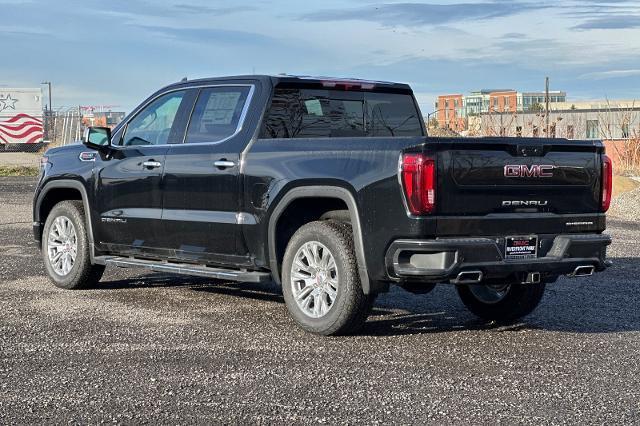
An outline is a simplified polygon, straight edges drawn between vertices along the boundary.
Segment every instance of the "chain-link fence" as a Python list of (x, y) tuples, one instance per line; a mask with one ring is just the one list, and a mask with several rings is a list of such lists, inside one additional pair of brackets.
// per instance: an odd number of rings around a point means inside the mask
[(69, 108), (69, 109), (47, 112), (44, 116), (44, 122), (45, 140), (49, 141), (49, 146), (64, 146), (80, 139), (83, 131), (82, 116), (78, 108)]

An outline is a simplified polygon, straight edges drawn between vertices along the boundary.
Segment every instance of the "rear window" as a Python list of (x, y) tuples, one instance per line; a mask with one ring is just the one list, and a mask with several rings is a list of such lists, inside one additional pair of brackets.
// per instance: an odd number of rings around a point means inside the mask
[(416, 107), (411, 96), (399, 94), (373, 93), (365, 93), (366, 107), (366, 121), (368, 130), (372, 136), (418, 136), (422, 135), (422, 128)]
[(422, 136), (423, 132), (418, 111), (411, 95), (407, 94), (288, 88), (276, 88), (261, 131), (261, 138), (312, 138), (335, 137), (409, 136)]

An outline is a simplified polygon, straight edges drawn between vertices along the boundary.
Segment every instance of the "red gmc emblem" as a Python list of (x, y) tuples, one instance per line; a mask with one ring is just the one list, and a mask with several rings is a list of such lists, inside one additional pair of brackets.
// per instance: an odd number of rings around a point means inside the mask
[(552, 177), (553, 175), (552, 170), (556, 167), (552, 165), (504, 165), (504, 177), (533, 177), (537, 178)]

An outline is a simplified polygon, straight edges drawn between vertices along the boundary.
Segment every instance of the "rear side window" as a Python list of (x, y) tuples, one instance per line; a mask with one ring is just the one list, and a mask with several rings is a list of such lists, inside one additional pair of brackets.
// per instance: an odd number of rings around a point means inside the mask
[(265, 118), (261, 132), (261, 138), (309, 138), (342, 137), (393, 136), (419, 136), (423, 135), (419, 114), (410, 94), (374, 93), (351, 91), (300, 89), (296, 88), (276, 88), (269, 110)]
[(237, 86), (219, 87), (203, 89), (199, 95), (191, 117), (185, 143), (197, 143), (218, 142), (235, 134), (239, 126), (242, 113), (248, 97), (249, 87)]

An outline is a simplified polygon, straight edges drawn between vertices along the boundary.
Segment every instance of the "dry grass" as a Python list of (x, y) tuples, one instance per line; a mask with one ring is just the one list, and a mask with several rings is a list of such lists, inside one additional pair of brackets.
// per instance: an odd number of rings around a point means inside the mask
[(614, 146), (620, 159), (619, 173), (623, 175), (631, 175), (636, 176), (640, 175), (640, 130), (636, 132), (635, 131), (633, 136), (624, 143), (621, 148), (615, 145)]
[(614, 176), (613, 183), (613, 195), (614, 197), (626, 192), (628, 192), (637, 188), (640, 187), (640, 182), (624, 176)]
[(38, 167), (22, 166), (0, 166), (0, 177), (15, 176), (36, 176), (40, 173)]

